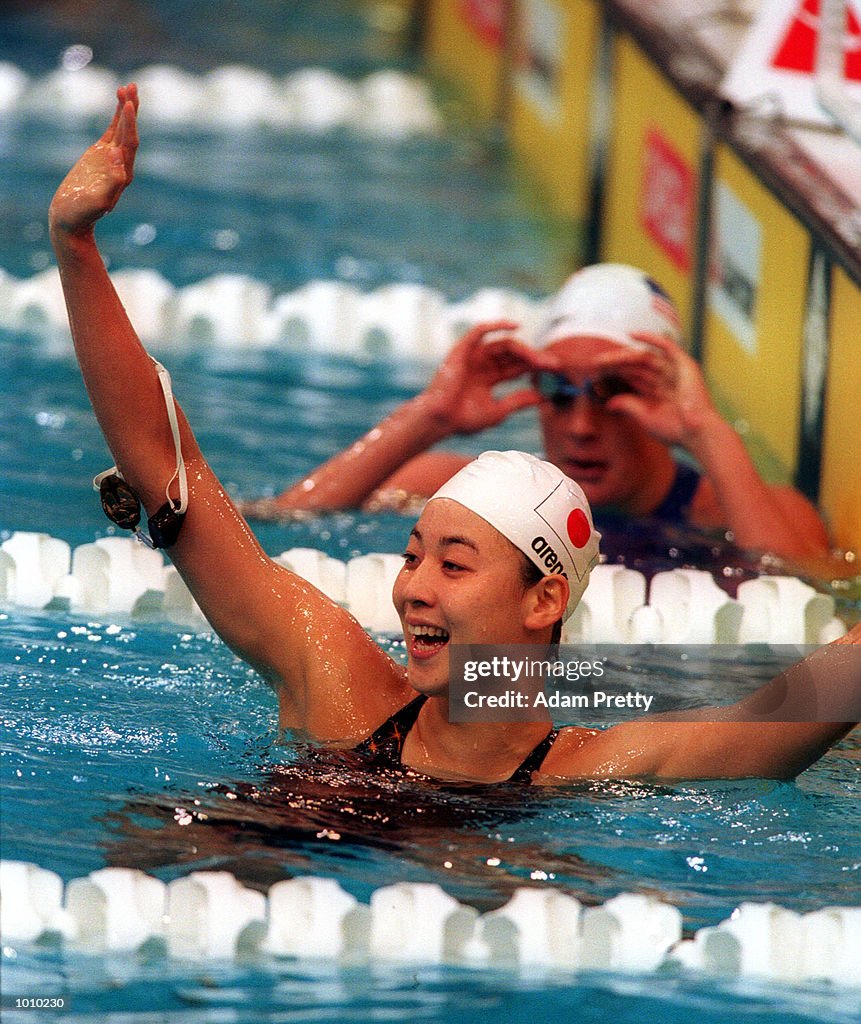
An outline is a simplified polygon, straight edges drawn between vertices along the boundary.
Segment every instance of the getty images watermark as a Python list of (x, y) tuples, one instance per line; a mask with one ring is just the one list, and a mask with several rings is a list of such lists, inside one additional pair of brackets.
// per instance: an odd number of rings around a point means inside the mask
[(785, 645), (756, 646), (586, 645), (451, 645), (449, 715), (452, 722), (515, 722), (557, 719), (573, 722), (609, 723), (658, 714), (678, 720), (703, 720), (706, 707), (709, 720), (849, 722), (861, 720), (861, 648), (849, 644), (816, 649)]

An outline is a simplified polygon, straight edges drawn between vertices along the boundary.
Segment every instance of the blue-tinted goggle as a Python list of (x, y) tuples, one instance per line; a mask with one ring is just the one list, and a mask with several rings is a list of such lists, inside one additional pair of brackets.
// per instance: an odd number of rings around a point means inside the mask
[(576, 384), (563, 374), (549, 371), (542, 371), (534, 375), (533, 380), (536, 390), (557, 407), (566, 406), (582, 395), (601, 406), (617, 395), (633, 392), (630, 384), (620, 377), (613, 375), (600, 376), (594, 379), (586, 379), (580, 384)]

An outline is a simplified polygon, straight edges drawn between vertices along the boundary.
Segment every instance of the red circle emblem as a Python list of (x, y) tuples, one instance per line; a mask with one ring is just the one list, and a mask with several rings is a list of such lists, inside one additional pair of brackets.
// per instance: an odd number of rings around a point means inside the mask
[(570, 539), (577, 548), (583, 548), (587, 543), (591, 535), (591, 528), (588, 520), (583, 510), (579, 508), (575, 508), (570, 513), (567, 520), (567, 532)]

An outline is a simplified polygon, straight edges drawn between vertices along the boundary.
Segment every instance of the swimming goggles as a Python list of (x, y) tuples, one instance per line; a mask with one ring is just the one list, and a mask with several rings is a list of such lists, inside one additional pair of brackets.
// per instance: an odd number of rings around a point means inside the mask
[(603, 405), (616, 395), (632, 393), (632, 387), (619, 376), (609, 375), (584, 380), (581, 384), (576, 384), (563, 374), (549, 371), (540, 371), (533, 376), (534, 387), (542, 396), (550, 401), (558, 408), (563, 408), (580, 396), (584, 396), (598, 405)]
[[(169, 373), (163, 365), (153, 359), (163, 393), (176, 453), (176, 468), (165, 489), (167, 501), (147, 521), (149, 538), (140, 530), (141, 504), (137, 495), (123, 477), (122, 473), (114, 466), (96, 476), (93, 481), (94, 489), (99, 491), (103, 510), (111, 521), (122, 528), (133, 531), (136, 538), (150, 548), (169, 548), (177, 541), (188, 506), (188, 490), (186, 470), (181, 450), (179, 426)], [(180, 496), (178, 502), (170, 497), (170, 487), (174, 480), (178, 480)]]

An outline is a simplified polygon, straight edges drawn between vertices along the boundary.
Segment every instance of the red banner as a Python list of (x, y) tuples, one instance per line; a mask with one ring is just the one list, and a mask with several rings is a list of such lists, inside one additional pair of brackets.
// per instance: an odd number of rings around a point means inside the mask
[(506, 0), (462, 0), (461, 8), (464, 20), (482, 41), (494, 48), (501, 48), (504, 40), (505, 12)]
[(685, 273), (691, 270), (691, 253), (695, 207), (695, 179), (693, 171), (676, 149), (656, 129), (652, 128), (645, 133), (640, 201), (640, 216), (642, 225), (649, 236), (664, 252), (678, 269)]

